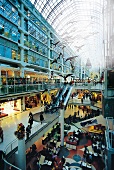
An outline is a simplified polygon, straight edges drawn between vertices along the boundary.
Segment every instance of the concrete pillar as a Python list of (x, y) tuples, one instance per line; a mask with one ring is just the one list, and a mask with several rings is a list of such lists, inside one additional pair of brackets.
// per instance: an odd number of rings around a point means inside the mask
[(64, 113), (65, 113), (64, 109), (60, 109), (60, 121), (59, 121), (61, 125), (61, 146), (64, 146)]
[(17, 163), (19, 168), (23, 170), (26, 170), (26, 159), (25, 146), (25, 138), (21, 139), (18, 139), (18, 162)]
[(26, 110), (25, 109), (25, 96), (23, 96), (22, 101), (22, 111)]

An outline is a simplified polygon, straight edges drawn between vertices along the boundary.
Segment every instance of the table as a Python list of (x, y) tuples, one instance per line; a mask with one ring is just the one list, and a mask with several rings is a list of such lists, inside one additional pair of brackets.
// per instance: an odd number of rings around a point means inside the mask
[(44, 164), (50, 165), (51, 166), (52, 165), (52, 161), (45, 160)]
[(72, 139), (71, 140), (67, 140), (66, 143), (66, 147), (72, 149), (76, 150), (77, 143), (77, 139), (76, 137), (73, 141), (72, 138), (73, 139), (71, 136)]
[(70, 170), (76, 170), (76, 168), (72, 167), (71, 166)]
[(91, 169), (92, 167), (90, 166), (92, 165), (88, 163), (83, 161), (81, 164), (81, 167), (85, 169)]

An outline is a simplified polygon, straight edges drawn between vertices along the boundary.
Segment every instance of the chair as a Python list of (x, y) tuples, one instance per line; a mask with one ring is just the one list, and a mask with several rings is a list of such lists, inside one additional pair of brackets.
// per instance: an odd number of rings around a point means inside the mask
[(39, 162), (42, 166), (45, 160), (45, 156), (41, 155), (40, 160), (39, 158)]

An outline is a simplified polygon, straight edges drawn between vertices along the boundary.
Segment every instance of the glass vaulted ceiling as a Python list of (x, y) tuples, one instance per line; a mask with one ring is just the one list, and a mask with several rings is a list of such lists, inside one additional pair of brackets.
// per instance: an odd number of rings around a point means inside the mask
[(31, 0), (31, 1), (43, 16), (50, 24), (62, 38), (76, 53), (78, 55), (82, 58), (82, 59), (85, 64), (88, 58), (89, 58), (92, 64), (92, 67), (98, 67), (98, 65), (102, 66), (103, 60), (103, 11), (104, 1), (106, 0)]

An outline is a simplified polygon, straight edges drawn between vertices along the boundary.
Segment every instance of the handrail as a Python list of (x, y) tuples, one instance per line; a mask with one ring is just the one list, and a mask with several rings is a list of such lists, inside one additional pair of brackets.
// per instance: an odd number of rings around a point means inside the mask
[(77, 128), (82, 131), (82, 130), (86, 132), (88, 132), (88, 131), (82, 128), (80, 128), (77, 126), (72, 122), (70, 123)]
[(8, 147), (11, 146), (11, 150), (13, 150), (12, 146), (14, 142), (17, 142), (17, 139), (15, 139), (12, 141), (5, 147), (4, 152), (7, 156), (8, 153), (7, 152)]
[(56, 106), (59, 106), (59, 100), (62, 100), (62, 96), (66, 91), (68, 87), (68, 85), (66, 85), (63, 89), (63, 90), (58, 99), (57, 98)]
[(74, 85), (71, 85), (66, 89), (69, 90), (63, 104), (65, 107), (67, 103), (71, 93), (73, 86)]
[[(33, 134), (31, 135), (29, 139), (26, 140), (27, 143), (30, 139), (31, 141), (31, 138), (35, 136), (35, 135), (39, 133), (44, 129), (51, 123), (55, 121), (59, 116), (58, 114), (58, 116), (51, 121), (50, 121), (47, 123), (37, 131)], [(35, 128), (35, 127), (34, 126), (34, 128)]]
[(7, 161), (5, 160), (7, 159), (3, 159), (4, 162), (8, 165), (18, 170), (23, 170), (15, 166)]

